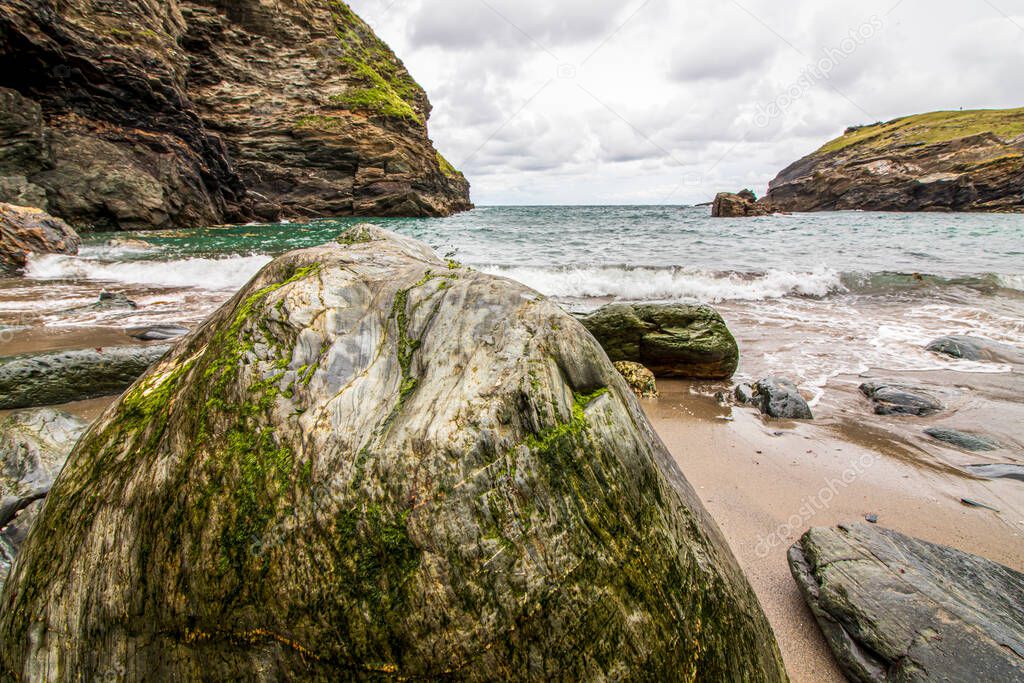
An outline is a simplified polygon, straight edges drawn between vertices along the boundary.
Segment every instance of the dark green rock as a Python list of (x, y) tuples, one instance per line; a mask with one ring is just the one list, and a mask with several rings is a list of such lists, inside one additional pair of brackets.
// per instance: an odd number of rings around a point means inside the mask
[(0, 357), (0, 409), (14, 409), (52, 405), (118, 394), (129, 386), (171, 348), (165, 345), (140, 346), (136, 346), (49, 352)]
[(656, 376), (699, 379), (727, 379), (733, 375), (738, 365), (739, 353), (736, 341), (720, 315), (712, 307), (681, 304), (612, 304), (580, 319), (599, 342), (612, 361), (629, 361), (639, 363), (650, 369)]
[(812, 528), (789, 551), (789, 567), (845, 675), (852, 681), (885, 683), (928, 681), (1024, 681), (1024, 574), (986, 559), (870, 525), (856, 524), (831, 528)]
[(752, 388), (751, 402), (765, 415), (773, 418), (788, 419), (801, 419), (808, 420), (813, 419), (812, 411), (794, 383), (787, 379), (776, 377), (768, 377), (755, 383)]
[(1002, 447), (1000, 443), (990, 437), (966, 433), (953, 429), (937, 427), (933, 427), (924, 430), (925, 434), (935, 439), (952, 445), (965, 450), (979, 452), (996, 450)]
[(652, 428), (628, 386), (587, 331), (554, 303), (519, 284), (440, 261), (421, 243), (373, 228), (372, 241), (302, 250), (277, 259), (111, 406), (76, 447), (50, 494), (0, 598), (0, 679), (98, 680), (111, 670), (126, 680), (169, 681), (304, 680), (552, 680), (785, 681), (785, 674), (770, 626), (721, 534)]

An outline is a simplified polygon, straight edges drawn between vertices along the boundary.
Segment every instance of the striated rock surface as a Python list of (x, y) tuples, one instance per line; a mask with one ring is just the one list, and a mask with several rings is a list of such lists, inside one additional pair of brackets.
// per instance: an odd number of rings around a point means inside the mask
[(1024, 575), (1007, 567), (945, 546), (940, 546), (871, 525), (855, 525), (811, 529), (789, 551), (790, 569), (848, 679), (866, 683), (921, 681), (1024, 681)]
[(735, 373), (739, 360), (738, 345), (721, 316), (712, 307), (681, 304), (611, 304), (579, 319), (598, 341), (612, 360), (636, 362), (650, 369), (655, 376), (700, 379), (727, 379)]
[(143, 345), (22, 354), (14, 356), (0, 357), (0, 409), (13, 409), (52, 405), (118, 394), (129, 386), (168, 351), (168, 345)]
[(427, 96), (388, 47), (341, 0), (298, 1), (134, 0), (70, 0), (57, 4), (42, 0), (11, 0), (0, 7), (0, 201), (27, 201), (79, 226), (116, 229), (182, 227), (288, 216), (359, 215), (442, 215), (469, 208), (468, 183), (432, 146), (425, 126), (431, 110)]
[(52, 216), (37, 208), (17, 206), (0, 202), (0, 274), (8, 274), (15, 273), (25, 267), (30, 254), (58, 253), (63, 254), (77, 254), (81, 241), (78, 235), (63, 221)]
[(292, 253), (275, 261), (114, 404), (83, 437), (53, 489), (4, 590), (0, 607), (0, 678), (93, 679), (116, 667), (127, 679), (165, 680), (544, 679), (786, 680), (770, 628), (719, 532), (648, 423), (624, 381), (585, 329), (551, 302), (519, 284), (441, 262), (421, 243), (373, 228), (358, 228), (334, 244)]
[(882, 211), (981, 211), (1024, 212), (1024, 109), (938, 112), (906, 117), (883, 123), (848, 129), (845, 134), (783, 170), (770, 184), (764, 201), (781, 211), (855, 210)]

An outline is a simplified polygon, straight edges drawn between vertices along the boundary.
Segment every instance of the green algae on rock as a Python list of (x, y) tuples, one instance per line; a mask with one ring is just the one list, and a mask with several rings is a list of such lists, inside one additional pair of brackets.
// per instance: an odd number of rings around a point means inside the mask
[(785, 675), (772, 632), (725, 541), (647, 421), (624, 381), (586, 330), (547, 299), (519, 284), (442, 262), (422, 243), (367, 226), (338, 242), (281, 256), (111, 406), (79, 443), (53, 489), (0, 600), (0, 678), (90, 679), (116, 669), (127, 679), (168, 680), (446, 678), (461, 680), (630, 679), (784, 681)]
[(656, 376), (701, 379), (729, 379), (738, 367), (739, 353), (737, 342), (719, 314), (712, 307), (681, 304), (611, 304), (581, 318), (581, 322), (603, 347), (612, 361), (630, 361), (639, 363), (650, 369)]

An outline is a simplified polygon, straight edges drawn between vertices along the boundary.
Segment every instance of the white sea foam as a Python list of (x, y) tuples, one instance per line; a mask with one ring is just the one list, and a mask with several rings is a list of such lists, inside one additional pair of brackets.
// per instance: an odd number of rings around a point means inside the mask
[(139, 284), (172, 287), (190, 287), (208, 290), (230, 290), (240, 288), (261, 268), (271, 261), (271, 257), (266, 255), (232, 256), (220, 258), (193, 258), (171, 261), (155, 261), (139, 260), (115, 262), (102, 261), (79, 257), (59, 255), (43, 255), (31, 258), (26, 273), (27, 277), (37, 279), (68, 279)]
[(1020, 291), (1024, 291), (1024, 274), (1005, 274), (1003, 275), (998, 275), (997, 279), (1002, 287)]
[(793, 272), (774, 269), (762, 274), (745, 275), (676, 268), (655, 269), (620, 267), (515, 267), (479, 266), (482, 271), (511, 278), (550, 296), (566, 298), (608, 298), (628, 300), (671, 300), (713, 302), (732, 300), (760, 300), (792, 296), (822, 297), (844, 289), (838, 272), (822, 267), (809, 272)]

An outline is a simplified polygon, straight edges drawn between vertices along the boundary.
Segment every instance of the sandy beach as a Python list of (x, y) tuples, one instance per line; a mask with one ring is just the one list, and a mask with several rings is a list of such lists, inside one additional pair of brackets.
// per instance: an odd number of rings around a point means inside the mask
[[(860, 444), (844, 437), (832, 420), (804, 424), (764, 420), (752, 409), (723, 406), (702, 393), (709, 387), (680, 381), (661, 381), (659, 399), (642, 401), (647, 415), (721, 529), (754, 588), (775, 631), (789, 674), (794, 682), (844, 681), (789, 571), (785, 552), (808, 527), (862, 521), (867, 513), (877, 514), (881, 526), (983, 556), (1018, 570), (1024, 570), (1024, 502), (1019, 481), (984, 481), (911, 464), (899, 448), (865, 430)], [(985, 500), (1002, 512), (967, 507), (958, 502), (961, 497)]]

